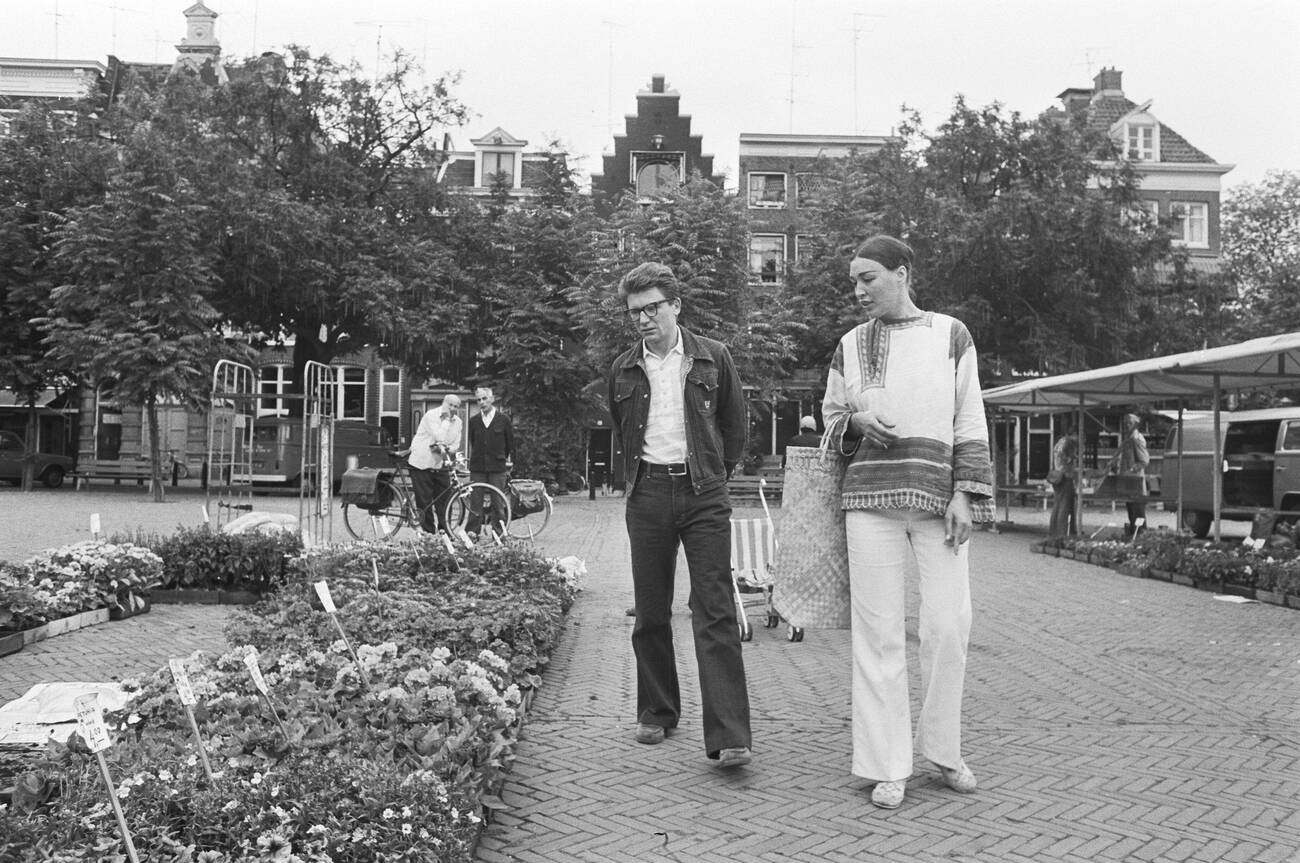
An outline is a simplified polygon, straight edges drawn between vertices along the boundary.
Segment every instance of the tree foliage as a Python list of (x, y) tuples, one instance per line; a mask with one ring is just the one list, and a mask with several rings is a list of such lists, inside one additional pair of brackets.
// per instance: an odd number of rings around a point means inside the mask
[(914, 284), (922, 307), (955, 315), (969, 326), (988, 372), (1035, 371), (1052, 373), (1119, 361), (1130, 352), (1146, 273), (1169, 246), (1164, 234), (1137, 218), (1123, 218), (1136, 204), (1137, 178), (1125, 164), (1105, 158), (1114, 154), (1111, 142), (1076, 122), (1050, 116), (1027, 120), (995, 103), (976, 110), (959, 97), (949, 118), (932, 134), (924, 133), (916, 114), (907, 114), (897, 139), (879, 151), (827, 164), (817, 220), (826, 243), (793, 273), (792, 286), (802, 318), (812, 322), (820, 308), (827, 326), (809, 328), (801, 341), (800, 356), (811, 365), (825, 364), (838, 337), (857, 321), (846, 272), (853, 248), (872, 233), (890, 233), (905, 239), (918, 252)]
[(1300, 330), (1300, 214), (1300, 171), (1274, 171), (1268, 173), (1262, 182), (1235, 187), (1223, 203), (1221, 219), (1224, 259), (1241, 301), (1243, 335), (1258, 336)]

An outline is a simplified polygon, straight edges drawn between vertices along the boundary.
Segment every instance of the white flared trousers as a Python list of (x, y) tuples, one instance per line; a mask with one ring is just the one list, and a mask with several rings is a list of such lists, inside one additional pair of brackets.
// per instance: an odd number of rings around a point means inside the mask
[(846, 522), (851, 592), (853, 665), (852, 684), (853, 775), (876, 781), (904, 780), (912, 774), (913, 752), (905, 634), (905, 577), (907, 572), (919, 571), (920, 612), (919, 621), (922, 705), (915, 750), (938, 766), (955, 767), (962, 761), (960, 717), (971, 615), (967, 542), (955, 553), (946, 543), (943, 517), (910, 510), (846, 511)]

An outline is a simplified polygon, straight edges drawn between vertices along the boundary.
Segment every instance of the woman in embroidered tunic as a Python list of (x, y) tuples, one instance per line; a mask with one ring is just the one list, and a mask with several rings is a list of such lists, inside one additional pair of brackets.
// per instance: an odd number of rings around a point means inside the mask
[(853, 774), (873, 781), (872, 803), (889, 809), (901, 805), (914, 762), (905, 647), (904, 576), (909, 569), (919, 570), (921, 671), (924, 696), (916, 740), (918, 752), (939, 767), (945, 784), (959, 792), (974, 792), (977, 781), (962, 759), (960, 713), (971, 613), (967, 556), (973, 521), (993, 521), (991, 462), (974, 346), (965, 325), (948, 315), (919, 310), (911, 295), (913, 250), (895, 237), (876, 236), (861, 244), (850, 264), (850, 279), (868, 319), (842, 337), (832, 359), (823, 408), (825, 424), (850, 459), (843, 485), (852, 605)]

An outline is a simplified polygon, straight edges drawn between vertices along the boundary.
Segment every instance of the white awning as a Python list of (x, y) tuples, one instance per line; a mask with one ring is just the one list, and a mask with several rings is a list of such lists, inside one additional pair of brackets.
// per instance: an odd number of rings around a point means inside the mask
[(1218, 390), (1300, 386), (1300, 331), (1220, 347), (1131, 362), (1109, 367), (1029, 380), (983, 390), (985, 404), (997, 409), (1029, 413), (1050, 412), (1089, 406), (1124, 405), (1213, 395)]

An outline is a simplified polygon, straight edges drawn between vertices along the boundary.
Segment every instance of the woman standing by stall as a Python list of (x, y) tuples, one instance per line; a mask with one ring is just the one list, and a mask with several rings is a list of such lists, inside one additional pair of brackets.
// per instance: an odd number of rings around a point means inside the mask
[(944, 783), (958, 792), (972, 793), (978, 783), (962, 758), (960, 715), (971, 614), (968, 553), (973, 521), (993, 521), (991, 461), (973, 342), (964, 324), (947, 315), (919, 310), (912, 297), (913, 251), (904, 242), (884, 235), (870, 238), (857, 249), (848, 269), (856, 297), (869, 319), (842, 337), (832, 359), (823, 409), (825, 424), (845, 454), (851, 454), (843, 483), (852, 612), (853, 774), (875, 782), (871, 797), (874, 805), (891, 809), (901, 805), (914, 760), (905, 645), (904, 576), (911, 569), (919, 570), (921, 671), (924, 696), (916, 740), (919, 753), (939, 767)]

